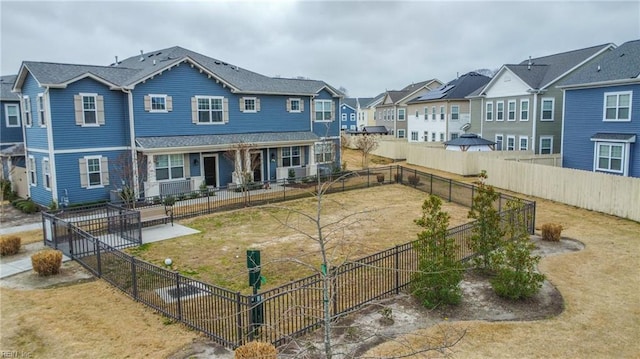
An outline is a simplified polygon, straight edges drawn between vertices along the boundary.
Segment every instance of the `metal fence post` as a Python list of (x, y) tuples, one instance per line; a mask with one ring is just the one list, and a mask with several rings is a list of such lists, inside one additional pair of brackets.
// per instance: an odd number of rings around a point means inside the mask
[(135, 257), (131, 255), (131, 263), (132, 283), (132, 295), (134, 299), (134, 300), (138, 301), (137, 277), (136, 272)]
[(69, 245), (69, 249), (70, 257), (72, 258), (74, 257), (73, 242), (73, 235), (72, 226), (69, 222), (67, 225), (67, 229), (69, 240), (68, 238)]
[(400, 290), (399, 279), (399, 247), (397, 244), (395, 247), (394, 259), (395, 263), (395, 290), (396, 294), (399, 294)]
[(96, 242), (96, 249), (97, 263), (97, 267), (98, 277), (101, 277), (102, 275), (101, 260), (100, 243), (98, 242)]
[(448, 201), (451, 202), (452, 198), (452, 179), (449, 179), (449, 196)]
[(176, 280), (176, 285), (177, 301), (178, 321), (182, 321), (181, 299), (180, 280), (180, 274), (176, 270), (175, 274)]
[(236, 292), (236, 322), (237, 320), (236, 326), (237, 332), (236, 330), (237, 339), (235, 343), (238, 346), (242, 345), (243, 330), (242, 319), (242, 305), (241, 300), (242, 296), (240, 292), (238, 292), (240, 291)]

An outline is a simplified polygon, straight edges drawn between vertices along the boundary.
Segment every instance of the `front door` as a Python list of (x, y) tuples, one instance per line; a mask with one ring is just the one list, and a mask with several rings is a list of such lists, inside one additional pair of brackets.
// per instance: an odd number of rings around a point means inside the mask
[(217, 158), (214, 156), (206, 156), (203, 158), (204, 164), (204, 179), (207, 186), (217, 187)]
[(254, 152), (256, 153), (251, 153), (251, 167), (253, 171), (253, 181), (256, 182), (262, 182), (262, 152)]

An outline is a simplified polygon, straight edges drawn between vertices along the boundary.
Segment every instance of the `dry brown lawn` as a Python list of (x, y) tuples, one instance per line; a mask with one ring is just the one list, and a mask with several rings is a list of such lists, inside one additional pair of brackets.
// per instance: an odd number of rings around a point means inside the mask
[[(316, 217), (317, 201), (313, 197), (270, 206), (245, 209), (203, 216), (180, 222), (201, 231), (201, 233), (146, 245), (129, 251), (147, 261), (161, 266), (165, 258), (172, 258), (173, 268), (188, 276), (233, 290), (249, 292), (246, 263), (246, 249), (257, 249), (261, 251), (262, 275), (268, 280), (261, 289), (266, 290), (314, 273), (307, 265), (319, 268), (322, 261), (317, 242), (306, 235), (317, 237), (315, 223), (299, 215), (297, 211)], [(330, 266), (349, 260), (354, 260), (417, 239), (416, 235), (420, 228), (412, 222), (421, 216), (421, 206), (427, 194), (402, 185), (388, 185), (382, 189), (378, 187), (327, 195), (323, 200), (321, 223), (327, 226), (323, 232), (326, 240)], [(467, 222), (468, 208), (445, 202), (442, 209), (451, 215), (450, 226), (456, 226)], [(331, 225), (345, 219), (338, 224)]]
[[(538, 199), (537, 223), (558, 222), (564, 226), (563, 236), (581, 240), (587, 247), (579, 252), (548, 257), (541, 262), (540, 268), (564, 296), (566, 309), (559, 317), (533, 322), (464, 322), (447, 324), (467, 329), (467, 333), (461, 342), (453, 348), (454, 356), (461, 358), (640, 358), (640, 223)], [(168, 356), (200, 336), (180, 325), (168, 325), (168, 321), (101, 281), (96, 281), (72, 286), (41, 290), (15, 290), (0, 288), (1, 325), (0, 350), (33, 352), (33, 357), (68, 358), (159, 358)], [(401, 354), (403, 349), (388, 344), (373, 349), (377, 354), (388, 353)], [(427, 340), (427, 336), (438, 332), (437, 328), (419, 332), (411, 338), (420, 344)], [(344, 157), (350, 162), (349, 169), (357, 168), (360, 160), (357, 154), (349, 153)], [(413, 219), (416, 215), (406, 215), (407, 219)]]

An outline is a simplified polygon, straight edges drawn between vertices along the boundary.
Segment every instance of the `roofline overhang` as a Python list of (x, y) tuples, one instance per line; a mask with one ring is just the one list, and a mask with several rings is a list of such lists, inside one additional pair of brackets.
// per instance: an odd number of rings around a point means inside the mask
[(597, 52), (581, 62), (577, 64), (556, 78), (547, 83), (540, 87), (541, 90), (545, 90), (553, 84), (557, 82), (561, 79), (565, 77), (585, 64), (606, 51), (611, 49), (612, 50), (617, 47), (612, 43), (607, 44), (607, 45)]
[[(90, 78), (96, 81), (108, 86), (112, 90), (118, 90), (123, 87), (106, 80), (101, 77), (89, 72), (84, 73), (61, 83), (41, 83), (34, 75), (33, 77), (38, 84), (39, 88), (45, 88), (64, 89), (70, 84), (86, 78)], [(21, 92), (22, 86), (25, 79), (26, 79), (27, 73), (31, 73), (27, 65), (23, 62), (19, 71), (17, 78), (11, 91), (15, 93), (16, 92)]]
[(635, 143), (637, 138), (638, 137), (634, 134), (629, 134), (629, 138), (627, 139), (615, 139), (599, 138), (595, 138), (591, 137), (590, 140), (592, 142), (607, 142), (628, 143)]
[[(228, 144), (212, 145), (184, 146), (173, 147), (153, 148), (144, 148), (136, 144), (136, 151), (152, 154), (180, 153), (189, 152), (206, 152), (226, 150), (232, 149), (233, 143)], [(269, 148), (286, 146), (307, 145), (315, 143), (322, 140), (322, 138), (316, 139), (283, 141), (254, 142), (250, 143), (257, 149), (264, 148)]]
[[(16, 79), (13, 86), (12, 87), (11, 92), (17, 93), (21, 93), (22, 86), (24, 81), (25, 80), (27, 75), (30, 71), (28, 67), (26, 65), (24, 61), (23, 61), (18, 72)], [(39, 86), (40, 84), (37, 79), (33, 78), (37, 81)]]
[(583, 88), (606, 87), (617, 85), (629, 85), (636, 84), (640, 83), (640, 78), (628, 78), (624, 79), (618, 79), (614, 80), (602, 81), (588, 83), (574, 84), (571, 85), (555, 86), (560, 89), (567, 90)]

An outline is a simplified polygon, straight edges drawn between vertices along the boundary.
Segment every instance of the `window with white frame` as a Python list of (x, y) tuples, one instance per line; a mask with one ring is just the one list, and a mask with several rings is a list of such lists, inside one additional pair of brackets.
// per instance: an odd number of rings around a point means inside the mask
[(499, 151), (502, 151), (503, 149), (503, 135), (501, 134), (496, 134), (495, 137), (495, 143), (496, 141), (495, 149)]
[(596, 142), (596, 153), (595, 170), (600, 171), (618, 173), (623, 173), (624, 155), (624, 144), (618, 143), (610, 143)]
[(166, 112), (167, 110), (167, 99), (166, 95), (149, 95), (150, 99), (150, 111), (153, 112)]
[(493, 121), (493, 103), (491, 102), (487, 102), (486, 105), (486, 111), (485, 120), (488, 121)]
[(196, 97), (197, 103), (197, 123), (205, 124), (210, 123), (224, 123), (224, 116), (223, 97)]
[(19, 105), (17, 104), (5, 104), (5, 113), (6, 127), (20, 127), (20, 120)]
[(415, 113), (415, 118), (418, 119), (419, 119), (419, 110), (416, 110)]
[(51, 180), (50, 171), (50, 166), (49, 159), (45, 157), (42, 161), (42, 165), (43, 183), (45, 189), (49, 190), (51, 189), (51, 185), (50, 180)]
[(391, 121), (394, 121), (396, 118), (395, 110), (393, 109), (388, 110), (390, 111)]
[(347, 120), (347, 115), (346, 113), (342, 113), (341, 116), (341, 120), (342, 122), (346, 122)]
[(423, 140), (424, 142), (428, 142), (428, 136), (429, 138), (428, 134), (429, 135), (428, 131), (424, 131), (423, 134)]
[(553, 151), (553, 137), (551, 136), (541, 136), (540, 139), (539, 154), (551, 154)]
[(527, 99), (522, 99), (520, 102), (520, 121), (528, 121), (529, 119), (529, 100)]
[(29, 155), (28, 160), (29, 184), (32, 186), (37, 186), (36, 166), (36, 162), (34, 157)]
[(424, 107), (424, 120), (428, 120), (429, 118), (429, 112), (428, 107)]
[(398, 138), (404, 138), (406, 137), (405, 130), (403, 129), (398, 129), (397, 132)]
[(412, 131), (411, 134), (411, 140), (414, 141), (418, 141), (418, 131)]
[(87, 156), (79, 159), (80, 184), (82, 188), (100, 188), (109, 185), (108, 167), (108, 158), (103, 156)]
[(350, 116), (350, 121), (354, 122), (355, 120), (356, 122), (356, 115), (355, 113), (351, 113)]
[(453, 140), (459, 138), (459, 133), (454, 132), (452, 133), (451, 134), (451, 140)]
[(180, 179), (184, 178), (184, 156), (181, 154), (174, 154), (170, 155), (159, 155), (155, 156), (155, 162), (156, 180), (167, 180)]
[(243, 112), (249, 113), (253, 113), (258, 112), (259, 108), (258, 107), (258, 100), (254, 97), (243, 97), (239, 100), (241, 101), (241, 106), (240, 110)]
[(333, 142), (319, 142), (314, 144), (314, 150), (316, 163), (324, 163), (333, 161)]
[(440, 142), (443, 142), (445, 138), (445, 134), (442, 132), (439, 133)]
[(87, 158), (87, 171), (88, 183), (89, 187), (102, 186), (102, 178), (101, 163), (100, 158)]
[(434, 122), (436, 119), (436, 106), (432, 106), (432, 112), (431, 117)]
[(98, 125), (97, 117), (96, 95), (82, 95), (82, 101), (83, 121), (84, 125)]
[(504, 103), (503, 101), (499, 101), (497, 102), (496, 103), (496, 121), (503, 121), (504, 119)]
[(289, 98), (287, 101), (287, 111), (290, 112), (302, 112), (301, 100), (298, 98)]
[(38, 120), (39, 124), (41, 127), (46, 126), (45, 108), (44, 99), (44, 94), (38, 94), (37, 100)]
[(292, 146), (290, 147), (283, 147), (281, 150), (282, 163), (283, 167), (300, 166), (301, 164), (301, 153), (300, 146)]
[(398, 109), (398, 121), (405, 121), (406, 117), (405, 119), (406, 110), (402, 108), (400, 109)]
[(507, 116), (507, 120), (510, 121), (515, 121), (516, 117), (516, 101), (514, 100), (510, 100), (509, 102), (508, 100)]
[(519, 150), (524, 151), (528, 150), (528, 137), (526, 136), (520, 136), (519, 139)]
[(516, 142), (515, 144), (516, 139), (515, 136), (508, 135), (507, 138), (507, 143), (506, 150), (509, 151), (513, 151), (515, 150)]
[(24, 120), (24, 124), (27, 126), (31, 126), (32, 124), (31, 109), (31, 102), (29, 96), (24, 96), (23, 99), (22, 103), (24, 116), (23, 115)]
[(445, 108), (444, 106), (440, 106), (440, 120), (445, 120)]
[(326, 122), (333, 120), (332, 100), (314, 100), (315, 114), (315, 122)]
[(459, 120), (459, 106), (457, 105), (452, 105), (451, 108), (451, 119), (454, 120)]
[(605, 93), (605, 97), (604, 116), (603, 121), (630, 121), (632, 91), (626, 91), (624, 92), (613, 92)]
[(554, 119), (554, 98), (543, 98), (541, 101), (542, 106), (541, 117), (541, 121), (553, 121)]
[(436, 132), (432, 132), (431, 135), (431, 142), (435, 142), (436, 140), (436, 136), (437, 136)]

